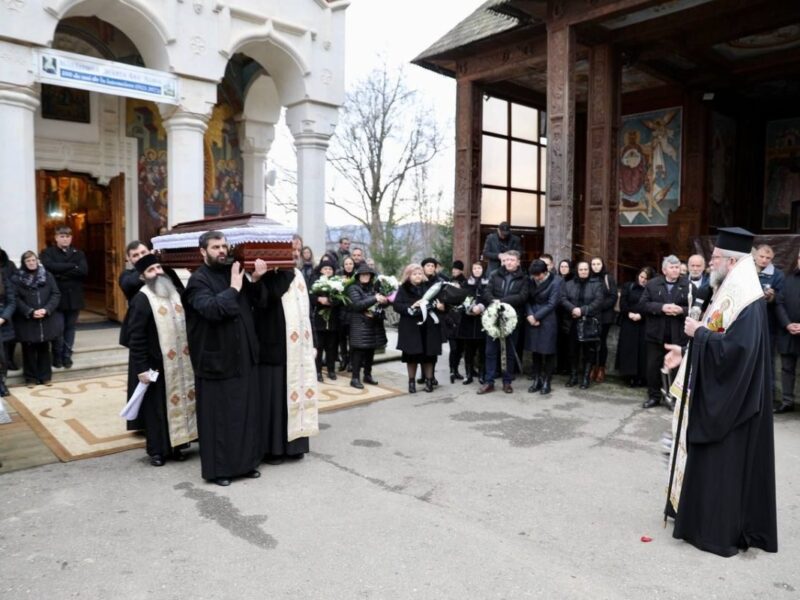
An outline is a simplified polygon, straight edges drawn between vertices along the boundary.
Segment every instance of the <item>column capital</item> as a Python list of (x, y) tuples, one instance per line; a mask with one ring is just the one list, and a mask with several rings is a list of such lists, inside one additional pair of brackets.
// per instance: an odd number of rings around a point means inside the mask
[(178, 130), (194, 130), (204, 135), (208, 125), (210, 115), (203, 114), (187, 111), (177, 107), (170, 115), (164, 115), (163, 124), (167, 132)]
[(0, 104), (8, 105), (26, 109), (35, 112), (38, 108), (40, 103), (38, 91), (31, 87), (26, 86), (6, 85), (0, 85)]
[(327, 149), (330, 138), (333, 134), (338, 120), (338, 107), (333, 105), (309, 100), (290, 106), (286, 113), (286, 122), (294, 138), (296, 147)]

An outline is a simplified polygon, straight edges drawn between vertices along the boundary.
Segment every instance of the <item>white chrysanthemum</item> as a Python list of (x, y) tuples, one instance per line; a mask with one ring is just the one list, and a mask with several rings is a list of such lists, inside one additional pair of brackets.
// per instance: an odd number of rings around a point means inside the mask
[(482, 327), (490, 337), (494, 339), (500, 339), (505, 338), (513, 332), (516, 327), (518, 321), (516, 311), (511, 305), (501, 302), (494, 302), (486, 309), (481, 318)]

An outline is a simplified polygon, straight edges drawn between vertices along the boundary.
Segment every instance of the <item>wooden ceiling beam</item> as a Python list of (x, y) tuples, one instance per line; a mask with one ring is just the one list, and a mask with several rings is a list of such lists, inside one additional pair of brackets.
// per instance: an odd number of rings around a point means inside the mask
[(546, 94), (544, 93), (510, 81), (503, 81), (489, 84), (484, 84), (480, 87), (489, 95), (514, 102), (532, 106), (537, 109), (546, 110)]
[(456, 75), (459, 80), (475, 81), (480, 80), (488, 81), (506, 79), (533, 66), (542, 66), (546, 64), (547, 58), (547, 48), (546, 37), (521, 43), (513, 44), (484, 54), (463, 58), (456, 61)]
[(593, 23), (619, 17), (628, 14), (649, 8), (661, 4), (664, 0), (594, 0), (590, 3), (585, 0), (548, 0), (547, 5), (547, 22), (554, 26), (577, 25)]

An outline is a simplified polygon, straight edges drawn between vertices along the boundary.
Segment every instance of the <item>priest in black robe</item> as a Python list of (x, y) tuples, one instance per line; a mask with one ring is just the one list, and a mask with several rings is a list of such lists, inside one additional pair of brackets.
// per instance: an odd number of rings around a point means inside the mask
[[(726, 557), (737, 554), (739, 550), (757, 547), (769, 552), (777, 552), (777, 539), (772, 400), (772, 369), (766, 303), (762, 297), (747, 304), (729, 326), (712, 331), (713, 315), (708, 327), (690, 317), (686, 319), (684, 331), (693, 341), (691, 368), (689, 418), (686, 433), (686, 461), (676, 516), (668, 500), (668, 514), (675, 517), (673, 536), (687, 541), (700, 549)], [(722, 229), (711, 257), (711, 284), (716, 290), (738, 261), (749, 261), (753, 235), (739, 228)], [(669, 345), (665, 365), (672, 369), (680, 363), (681, 348)]]
[(266, 303), (261, 307), (256, 308), (256, 329), (260, 350), (260, 363), (258, 371), (260, 376), (263, 396), (262, 433), (264, 445), (264, 460), (270, 464), (280, 464), (285, 458), (300, 459), (309, 451), (309, 437), (301, 437), (292, 441), (288, 441), (286, 320), (282, 300), (283, 295), (287, 292), (296, 274), (295, 270), (278, 270), (267, 273), (261, 280), (266, 292)]
[[(186, 311), (190, 353), (196, 379), (197, 399), (197, 413), (202, 477), (223, 486), (230, 485), (232, 478), (240, 476), (255, 478), (261, 476), (257, 468), (263, 455), (263, 443), (261, 435), (261, 383), (258, 376), (259, 350), (252, 310), (253, 295), (258, 290), (246, 279), (239, 263), (229, 264), (227, 243), (222, 232), (210, 231), (200, 235), (200, 250), (205, 263), (191, 275), (183, 296), (183, 304)], [(253, 277), (256, 281), (266, 269), (266, 263), (258, 260)]]

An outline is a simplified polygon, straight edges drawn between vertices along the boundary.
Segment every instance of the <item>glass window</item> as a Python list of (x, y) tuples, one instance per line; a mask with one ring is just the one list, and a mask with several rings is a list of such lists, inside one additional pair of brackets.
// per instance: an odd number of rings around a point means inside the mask
[(504, 135), (508, 135), (508, 102), (494, 98), (488, 97), (484, 100), (483, 109), (483, 130), (492, 132)]
[(538, 153), (539, 149), (536, 145), (513, 141), (511, 143), (512, 158), (511, 167), (511, 187), (516, 188), (521, 188), (534, 191), (538, 189), (538, 184), (537, 173), (539, 164)]
[(508, 170), (507, 157), (508, 148), (506, 139), (484, 135), (481, 158), (482, 164), (482, 171), (481, 178), (483, 184), (487, 185), (508, 186)]
[(547, 152), (546, 148), (542, 148), (540, 152), (540, 190), (546, 193), (547, 187)]
[(537, 210), (538, 198), (537, 194), (521, 192), (511, 192), (511, 217), (510, 221), (512, 226), (523, 227), (538, 227)]
[(482, 188), (481, 205), (481, 224), (498, 224), (503, 221), (508, 219), (507, 214), (507, 192), (504, 190), (500, 190), (489, 188)]
[(512, 112), (511, 121), (512, 129), (511, 133), (512, 137), (522, 138), (531, 141), (536, 142), (538, 138), (538, 122), (539, 118), (537, 110), (520, 104), (512, 103), (511, 108)]
[(545, 227), (546, 223), (546, 207), (547, 203), (546, 198), (546, 194), (541, 194), (539, 197), (539, 221), (541, 227)]

